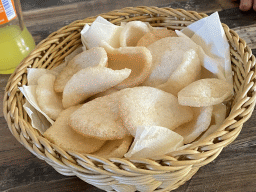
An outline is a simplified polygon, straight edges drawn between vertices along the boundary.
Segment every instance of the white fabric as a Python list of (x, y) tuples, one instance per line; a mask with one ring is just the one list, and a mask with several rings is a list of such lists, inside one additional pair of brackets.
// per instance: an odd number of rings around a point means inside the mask
[(221, 79), (225, 79), (228, 83), (233, 84), (231, 64), (230, 55), (230, 47), (226, 37), (217, 12), (192, 24), (185, 28), (181, 32), (176, 30), (177, 36), (184, 36), (184, 34), (192, 40), (198, 45), (200, 46), (199, 51), (199, 56), (203, 66), (207, 69), (213, 73), (217, 75), (217, 77)]

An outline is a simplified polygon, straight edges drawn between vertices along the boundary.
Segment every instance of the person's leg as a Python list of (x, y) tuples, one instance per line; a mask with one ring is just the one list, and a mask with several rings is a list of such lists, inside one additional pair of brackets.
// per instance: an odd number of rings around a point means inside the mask
[[(243, 11), (247, 11), (251, 9), (253, 5), (254, 9), (255, 11), (256, 9), (256, 0), (241, 0), (240, 3), (239, 9)], [(254, 7), (253, 4), (254, 2)]]

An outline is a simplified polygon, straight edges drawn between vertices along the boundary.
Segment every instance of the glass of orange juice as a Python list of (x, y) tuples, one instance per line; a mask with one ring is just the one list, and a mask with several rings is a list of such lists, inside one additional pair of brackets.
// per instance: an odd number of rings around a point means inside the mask
[(31, 35), (25, 26), (23, 21), (21, 9), (20, 2), (19, 0), (0, 0), (0, 74), (9, 74), (13, 72), (17, 66), (35, 47), (35, 43)]

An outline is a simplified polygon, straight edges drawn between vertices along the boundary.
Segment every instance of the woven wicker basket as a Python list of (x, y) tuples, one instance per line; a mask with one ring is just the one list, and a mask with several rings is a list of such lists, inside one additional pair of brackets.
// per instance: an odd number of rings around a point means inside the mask
[[(211, 162), (219, 155), (223, 148), (236, 139), (240, 132), (244, 123), (249, 119), (254, 109), (256, 99), (255, 88), (255, 58), (252, 54), (251, 49), (247, 47), (245, 41), (240, 39), (238, 35), (224, 24), (222, 24), (226, 35), (231, 47), (230, 53), (231, 57), (234, 83), (234, 90), (235, 94), (230, 105), (229, 113), (223, 124), (219, 127), (218, 131), (201, 141), (193, 144), (185, 150), (173, 152), (170, 156), (166, 156), (162, 157), (158, 160), (142, 159), (132, 159), (116, 158), (106, 159), (91, 155), (83, 155), (69, 151), (64, 151), (59, 147), (51, 143), (38, 132), (32, 128), (30, 119), (22, 107), (25, 102), (24, 98), (18, 87), (27, 84), (27, 68), (45, 68), (50, 69), (62, 63), (63, 59), (74, 50), (81, 45), (80, 36), (80, 31), (86, 23), (91, 23), (95, 20), (96, 16), (74, 22), (53, 33), (39, 44), (33, 52), (25, 59), (21, 63), (16, 70), (11, 76), (6, 87), (4, 99), (4, 115), (10, 130), (17, 140), (27, 148), (32, 153), (52, 166), (55, 170), (64, 175), (68, 176), (75, 175), (86, 182), (106, 191), (122, 191), (126, 192), (135, 191), (170, 191), (177, 188), (188, 180), (197, 172), (199, 168)], [(118, 26), (121, 22), (138, 20), (148, 22), (153, 26), (167, 27), (170, 29), (181, 29), (194, 22), (207, 16), (206, 14), (178, 9), (150, 7), (130, 7), (100, 15)]]

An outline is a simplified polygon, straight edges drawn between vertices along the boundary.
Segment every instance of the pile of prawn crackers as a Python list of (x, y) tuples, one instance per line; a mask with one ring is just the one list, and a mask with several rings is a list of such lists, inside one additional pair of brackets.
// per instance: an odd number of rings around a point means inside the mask
[[(117, 26), (99, 16), (90, 26), (86, 24), (81, 33), (82, 46), (77, 49), (65, 58), (65, 62), (53, 69), (28, 69), (28, 86), (35, 86), (36, 99), (40, 109), (53, 123), (43, 134), (50, 141), (65, 150), (86, 154), (93, 154), (104, 158), (139, 157), (154, 157), (160, 149), (165, 148), (162, 155), (185, 146), (190, 143), (203, 139), (215, 132), (225, 119), (226, 115), (226, 107), (225, 102), (232, 97), (233, 86), (225, 80), (217, 78), (212, 72), (204, 68), (198, 53), (198, 45), (184, 37), (177, 36), (175, 32), (166, 28), (155, 27), (140, 21), (131, 21)], [(161, 138), (167, 136), (165, 144), (160, 142)], [(167, 142), (171, 145), (163, 147)], [(157, 152), (152, 153), (153, 147)]]

